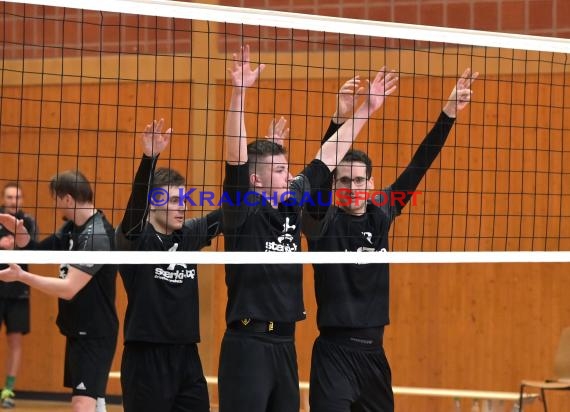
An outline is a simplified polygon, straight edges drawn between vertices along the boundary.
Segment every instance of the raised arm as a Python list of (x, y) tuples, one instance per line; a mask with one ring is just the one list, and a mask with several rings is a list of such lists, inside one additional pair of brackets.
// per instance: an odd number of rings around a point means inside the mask
[(332, 135), (330, 139), (323, 143), (316, 157), (326, 164), (330, 171), (335, 169), (338, 163), (344, 156), (350, 148), (354, 140), (366, 123), (371, 115), (381, 107), (384, 102), (386, 96), (391, 95), (396, 89), (398, 80), (398, 76), (393, 72), (387, 72), (384, 67), (376, 76), (372, 83), (368, 85), (367, 95), (363, 102), (354, 112), (353, 116), (349, 119)]
[[(414, 154), (408, 166), (398, 177), (392, 185), (392, 190), (401, 193), (405, 193), (415, 190), (431, 165), (439, 154), (452, 128), (457, 113), (465, 108), (470, 102), (472, 93), (471, 86), (480, 73), (476, 72), (472, 73), (468, 67), (463, 73), (461, 77), (459, 78), (455, 87), (449, 96), (441, 114), (435, 124), (426, 136)], [(395, 206), (403, 208), (411, 197), (410, 193), (399, 202), (395, 202)]]
[(335, 97), (336, 103), (335, 111), (331, 118), (329, 126), (327, 130), (323, 136), (321, 144), (327, 141), (341, 126), (345, 122), (353, 116), (354, 112), (354, 108), (359, 106), (361, 102), (362, 94), (365, 88), (361, 84), (360, 76), (358, 75), (346, 81), (341, 87)]
[(252, 86), (258, 78), (265, 65), (261, 64), (253, 71), (250, 64), (250, 53), (249, 44), (241, 48), (239, 55), (233, 53), (233, 67), (228, 70), (233, 85), (230, 103), (226, 117), (225, 133), (226, 159), (227, 163), (231, 165), (239, 165), (247, 162), (247, 138), (244, 117), (245, 91), (248, 87)]
[(133, 183), (131, 195), (129, 199), (125, 213), (120, 225), (120, 233), (128, 238), (141, 234), (149, 211), (149, 192), (158, 156), (168, 145), (170, 141), (172, 131), (170, 128), (163, 134), (164, 118), (158, 121), (154, 120), (152, 124), (147, 124), (141, 136), (141, 140), (143, 147), (143, 157), (135, 176)]
[(462, 110), (470, 103), (473, 92), (471, 86), (478, 76), (479, 72), (472, 72), (470, 68), (466, 68), (458, 80), (455, 87), (448, 98), (448, 100), (443, 109), (443, 112), (450, 118), (456, 118), (458, 112)]
[[(322, 138), (321, 145), (330, 139), (347, 120), (353, 117), (354, 113), (354, 108), (362, 104), (362, 94), (365, 89), (362, 85), (360, 78), (358, 75), (344, 82), (335, 96), (336, 107), (328, 128)], [(314, 224), (323, 219), (331, 203), (333, 175), (331, 172), (329, 177), (325, 183), (317, 187), (311, 186), (311, 202), (306, 202), (305, 205), (306, 214), (304, 220), (303, 229), (306, 234), (310, 235), (319, 230)]]

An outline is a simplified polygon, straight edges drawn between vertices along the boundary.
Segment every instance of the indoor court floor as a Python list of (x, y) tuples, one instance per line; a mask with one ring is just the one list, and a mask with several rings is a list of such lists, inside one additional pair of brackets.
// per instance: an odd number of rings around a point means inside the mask
[[(17, 400), (16, 407), (12, 410), (19, 412), (68, 412), (71, 410), (70, 403), (66, 402), (51, 402), (47, 401), (27, 400), (21, 400)], [(122, 406), (118, 405), (107, 405), (107, 412), (123, 412)]]

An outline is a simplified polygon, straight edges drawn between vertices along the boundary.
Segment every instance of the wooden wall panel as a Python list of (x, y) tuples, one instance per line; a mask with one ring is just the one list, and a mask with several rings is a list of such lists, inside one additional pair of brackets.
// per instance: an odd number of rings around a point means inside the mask
[[(59, 170), (79, 167), (96, 185), (96, 202), (117, 225), (126, 202), (140, 149), (135, 136), (151, 118), (164, 117), (175, 133), (169, 153), (161, 159), (161, 165), (169, 165), (188, 175), (188, 187), (205, 183), (205, 190), (218, 190), (222, 178), (223, 112), (228, 94), (225, 86), (213, 86), (208, 107), (217, 109), (214, 127), (204, 111), (204, 96), (194, 96), (188, 83), (117, 83), (2, 88), (2, 120), (0, 180), (22, 180), (29, 210), (36, 213), (43, 233), (51, 232), (60, 224), (47, 189), (47, 180)], [(568, 214), (567, 161), (568, 133), (562, 127), (565, 110), (552, 110), (548, 122), (559, 127), (550, 137), (539, 128), (544, 116), (520, 105), (483, 104), (482, 96), (498, 96), (505, 101), (530, 101), (539, 90), (526, 92), (490, 78), (475, 84), (475, 103), (461, 114), (447, 144), (420, 187), (425, 194), (394, 223), (392, 248), (396, 250), (471, 250), (568, 249), (569, 222), (556, 216)], [(569, 266), (560, 264), (511, 265), (481, 264), (473, 265), (392, 265), (392, 324), (386, 333), (386, 348), (392, 365), (395, 385), (488, 389), (514, 391), (520, 379), (549, 376), (558, 333), (570, 320), (570, 302), (565, 296)], [(374, 175), (378, 188), (387, 185), (401, 172), (441, 109), (441, 102), (453, 85), (454, 79), (441, 80), (403, 77), (397, 95), (388, 98), (382, 112), (373, 119), (355, 147), (369, 151), (375, 162)], [(246, 122), (250, 136), (263, 136), (271, 117), (283, 115), (290, 120), (291, 140), (289, 146), (291, 169), (295, 174), (316, 152), (334, 106), (333, 96), (339, 86), (338, 80), (291, 79), (274, 81), (262, 80), (260, 92), (248, 93)], [(33, 293), (33, 332), (26, 340), (24, 366), (17, 385), (22, 389), (59, 392), (61, 388), (63, 341), (55, 329), (56, 299)], [(206, 373), (216, 375), (220, 340), (223, 333), (226, 295), (222, 265), (200, 267), (202, 339), (200, 349)], [(308, 318), (298, 326), (297, 340), (301, 380), (308, 380), (310, 349), (316, 336), (312, 270), (306, 266), (304, 288)], [(398, 397), (397, 411), (451, 409), (450, 401)], [(126, 301), (119, 281), (118, 311), (123, 314)], [(56, 274), (55, 267), (34, 267), (38, 272)], [(118, 382), (111, 382), (110, 393), (120, 393)], [(222, 238), (211, 247), (223, 250)], [(118, 370), (121, 344), (113, 367)], [(189, 215), (200, 214), (203, 210), (190, 210)], [(555, 405), (568, 405), (562, 397)], [(536, 215), (551, 212), (548, 218)]]

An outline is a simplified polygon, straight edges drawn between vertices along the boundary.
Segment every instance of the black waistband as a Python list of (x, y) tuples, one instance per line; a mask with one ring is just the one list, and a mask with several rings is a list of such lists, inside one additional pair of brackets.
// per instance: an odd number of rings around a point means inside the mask
[(364, 328), (356, 328), (334, 327), (325, 327), (320, 329), (320, 335), (326, 338), (333, 339), (337, 341), (366, 346), (383, 346), (383, 341), (384, 327)]
[(284, 322), (262, 321), (251, 319), (248, 318), (233, 322), (228, 325), (228, 329), (251, 332), (273, 334), (281, 336), (294, 336), (295, 330), (295, 322)]

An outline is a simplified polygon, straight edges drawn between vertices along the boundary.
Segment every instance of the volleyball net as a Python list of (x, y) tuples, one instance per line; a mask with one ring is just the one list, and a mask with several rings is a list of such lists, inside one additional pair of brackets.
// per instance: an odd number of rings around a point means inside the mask
[[(224, 173), (224, 128), (231, 83), (227, 70), (232, 64), (232, 55), (248, 44), (253, 66), (266, 65), (258, 82), (249, 90), (245, 105), (245, 125), (250, 138), (266, 136), (272, 119), (286, 118), (290, 134), (287, 145), (291, 173), (298, 174), (317, 152), (336, 107), (340, 86), (356, 75), (369, 80), (384, 66), (399, 73), (398, 89), (371, 118), (353, 146), (371, 156), (377, 190), (390, 185), (407, 166), (413, 154), (438, 117), (459, 76), (468, 68), (478, 72), (470, 104), (459, 113), (443, 149), (418, 187), (416, 196), (394, 223), (389, 237), (393, 254), (322, 254), (300, 253), (298, 257), (281, 257), (287, 262), (403, 261), (407, 262), (500, 261), (570, 261), (570, 169), (568, 57), (569, 40), (437, 28), (165, 1), (129, 1), (67, 2), (65, 7), (50, 1), (0, 3), (1, 36), (0, 141), (0, 184), (15, 182), (22, 188), (24, 210), (38, 219), (40, 238), (56, 231), (61, 221), (49, 191), (50, 178), (63, 170), (80, 169), (93, 184), (96, 207), (104, 211), (115, 226), (122, 218), (142, 151), (139, 136), (147, 124), (162, 117), (174, 133), (168, 150), (160, 156), (159, 165), (176, 169), (187, 178), (187, 218), (200, 216), (221, 205)], [(178, 262), (217, 263), (260, 262), (258, 255), (225, 253), (220, 239), (210, 249), (220, 253), (147, 253), (97, 256), (102, 259), (135, 263)], [(79, 255), (0, 250), (1, 261), (42, 263), (89, 259)], [(266, 258), (279, 259), (276, 252)]]

